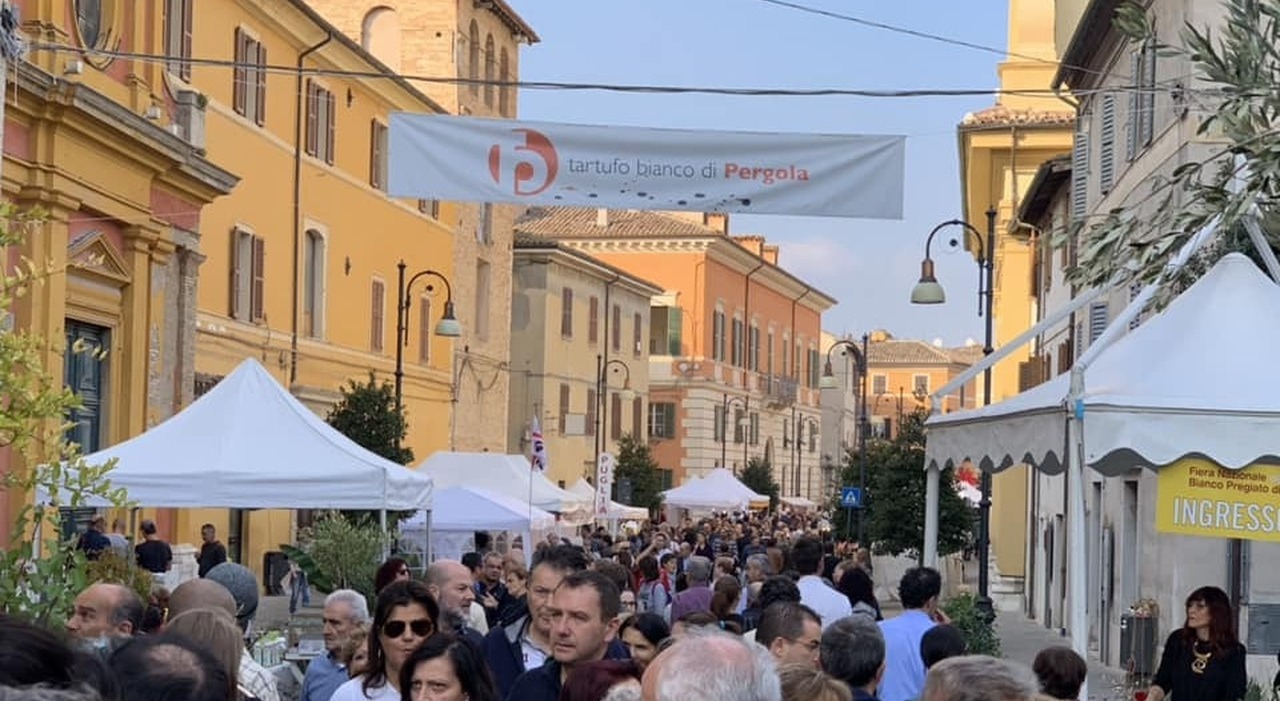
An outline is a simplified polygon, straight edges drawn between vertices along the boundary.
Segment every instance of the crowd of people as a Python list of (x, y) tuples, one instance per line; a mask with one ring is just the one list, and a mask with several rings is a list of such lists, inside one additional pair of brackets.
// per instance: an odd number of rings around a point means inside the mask
[[(389, 558), (375, 576), (376, 601), (350, 589), (331, 592), (323, 603), (324, 653), (309, 663), (302, 686), (302, 701), (915, 701), (1031, 701), (1078, 698), (1087, 674), (1087, 663), (1066, 646), (1041, 650), (1032, 668), (967, 651), (965, 638), (938, 606), (943, 584), (938, 571), (925, 567), (909, 569), (897, 585), (902, 612), (886, 618), (874, 593), (869, 553), (853, 544), (835, 542), (805, 516), (724, 516), (655, 526), (616, 539), (599, 529), (572, 543), (555, 536), (535, 546), (528, 569), (520, 544), (502, 553), (484, 547), (457, 560), (436, 560), (418, 577), (404, 558)], [(279, 701), (274, 679), (246, 652), (244, 634), (257, 609), (257, 585), (247, 568), (222, 562), (159, 601), (146, 602), (124, 586), (97, 582), (82, 591), (62, 633), (0, 615), (0, 699), (88, 701)], [(1155, 684), (1147, 693), (1151, 701), (1243, 698), (1243, 651), (1222, 618), (1226, 595), (1205, 587), (1188, 597), (1186, 625), (1169, 637)]]

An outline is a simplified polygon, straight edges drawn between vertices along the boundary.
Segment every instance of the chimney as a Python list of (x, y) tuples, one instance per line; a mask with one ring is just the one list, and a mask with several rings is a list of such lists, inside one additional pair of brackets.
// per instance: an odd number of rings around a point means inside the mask
[(608, 210), (605, 208), (598, 208), (596, 216), (596, 225), (600, 228), (607, 228), (609, 223)]
[(761, 256), (765, 261), (772, 265), (777, 266), (779, 257), (779, 245), (763, 245)]
[(727, 213), (715, 212), (709, 212), (704, 214), (704, 224), (709, 227), (718, 231), (723, 235), (727, 236), (729, 233), (729, 221)]

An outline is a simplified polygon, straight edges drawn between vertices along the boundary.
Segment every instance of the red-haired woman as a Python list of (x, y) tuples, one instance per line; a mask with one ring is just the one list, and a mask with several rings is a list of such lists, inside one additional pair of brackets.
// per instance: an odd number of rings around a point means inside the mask
[(1169, 636), (1153, 683), (1148, 692), (1148, 701), (1164, 701), (1167, 697), (1175, 701), (1237, 701), (1245, 696), (1247, 686), (1246, 649), (1238, 642), (1233, 630), (1230, 603), (1226, 593), (1216, 587), (1203, 587), (1192, 592), (1186, 600), (1186, 620), (1184, 626)]

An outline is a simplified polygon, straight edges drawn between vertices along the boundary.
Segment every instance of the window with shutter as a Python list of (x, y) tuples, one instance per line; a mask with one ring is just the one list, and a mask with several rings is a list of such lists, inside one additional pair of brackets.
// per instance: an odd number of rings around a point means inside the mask
[(478, 95), (480, 88), (479, 82), (481, 57), (481, 47), (479, 30), (477, 22), (473, 19), (470, 24), (468, 38), (468, 76), (470, 80), (469, 88), (472, 95)]
[(1142, 50), (1141, 47), (1130, 50), (1130, 79), (1128, 99), (1128, 108), (1126, 136), (1126, 160), (1133, 161), (1138, 155), (1141, 129), (1142, 97), (1141, 93), (1142, 59)]
[(732, 322), (731, 330), (730, 349), (730, 364), (736, 366), (741, 365), (741, 321), (735, 318)]
[(676, 406), (670, 403), (662, 404), (662, 427), (663, 435), (669, 438), (676, 438), (676, 430), (675, 426), (676, 420)]
[(246, 38), (242, 29), (238, 27), (234, 30), (233, 108), (237, 114), (246, 115), (247, 60), (245, 54)]
[(492, 34), (488, 34), (486, 38), (484, 50), (485, 74), (485, 81), (483, 98), (486, 106), (493, 107), (495, 95), (496, 59), (495, 43)]
[(504, 84), (498, 87), (498, 115), (506, 117), (512, 116), (510, 113), (511, 94), (513, 90), (509, 85), (505, 85), (511, 80), (508, 50), (504, 47), (500, 50), (499, 73), (499, 80)]
[(192, 0), (166, 0), (165, 7), (164, 50), (166, 58), (166, 70), (186, 81), (191, 80), (191, 41), (193, 25)]
[(678, 307), (667, 307), (667, 335), (668, 345), (667, 350), (669, 355), (674, 356), (680, 356), (682, 353), (682, 309)]
[(633, 355), (638, 357), (642, 354), (643, 332), (643, 324), (642, 315), (637, 312), (633, 314)]
[(760, 418), (758, 412), (751, 412), (749, 419), (749, 443), (752, 445), (759, 445), (759, 430)]
[(371, 282), (371, 328), (370, 347), (372, 352), (379, 353), (384, 351), (385, 333), (385, 285), (383, 281), (376, 279)]
[(1087, 192), (1089, 161), (1089, 137), (1087, 129), (1088, 114), (1081, 114), (1077, 119), (1077, 126), (1073, 146), (1072, 156), (1071, 199), (1072, 204), (1071, 217), (1073, 222), (1083, 221), (1087, 214)]
[(592, 295), (589, 299), (588, 339), (588, 342), (594, 344), (598, 342), (599, 334), (599, 299)]
[(371, 186), (377, 189), (385, 191), (387, 183), (387, 127), (377, 120), (372, 120), (370, 131), (370, 162), (369, 181)]
[(561, 383), (559, 386), (559, 403), (558, 401), (559, 418), (558, 422), (561, 435), (565, 435), (567, 417), (570, 411), (571, 389), (567, 384)]
[(751, 371), (758, 372), (760, 363), (760, 332), (758, 327), (754, 325), (750, 328), (749, 337), (749, 343), (747, 365)]
[(620, 305), (615, 304), (612, 308), (612, 313), (610, 334), (611, 338), (611, 349), (616, 352), (621, 350), (621, 310)]
[(231, 272), (229, 302), (229, 311), (232, 319), (243, 320), (248, 311), (247, 294), (249, 275), (251, 264), (252, 250), (248, 247), (249, 235), (239, 229), (232, 229), (230, 237), (230, 250)]
[(306, 116), (305, 139), (305, 150), (306, 154), (314, 157), (318, 155), (320, 121), (320, 88), (312, 81), (308, 79), (306, 87)]
[(622, 425), (622, 400), (620, 396), (617, 392), (612, 392), (610, 402), (610, 427), (609, 431), (611, 440), (619, 440), (623, 434)]
[(255, 103), (253, 113), (253, 119), (256, 124), (262, 127), (265, 123), (267, 65), (267, 56), (265, 47), (259, 40), (256, 44), (257, 53), (254, 84), (255, 96)]
[(573, 334), (573, 290), (565, 286), (562, 290), (561, 328), (560, 331), (563, 338), (572, 338)]
[(334, 96), (330, 91), (324, 89), (325, 111), (325, 155), (324, 159), (326, 163), (331, 165), (335, 162), (336, 150), (336, 145), (335, 141), (336, 133), (336, 104)]
[(736, 444), (741, 444), (745, 441), (744, 418), (743, 410), (735, 408), (733, 412), (733, 442)]
[(1104, 302), (1095, 302), (1090, 305), (1089, 312), (1089, 333), (1088, 342), (1091, 346), (1105, 331), (1109, 321), (1109, 311), (1108, 304)]
[(265, 243), (263, 239), (253, 235), (252, 239), (252, 285), (250, 295), (251, 318), (254, 323), (262, 323), (265, 319), (265, 307), (264, 303), (265, 291)]
[(636, 440), (640, 440), (643, 429), (643, 419), (644, 415), (643, 398), (638, 396), (633, 399), (632, 406), (632, 424), (631, 437)]
[(431, 355), (432, 323), (432, 313), (430, 297), (424, 295), (420, 298), (418, 307), (419, 311), (419, 341), (418, 358), (420, 364), (429, 364)]
[(774, 342), (775, 340), (774, 333), (771, 329), (767, 334), (766, 347), (766, 370), (767, 374), (772, 375), (774, 372)]
[(597, 396), (595, 390), (588, 388), (586, 394), (585, 429), (585, 435), (596, 436), (596, 426), (598, 406)]
[(1100, 191), (1104, 194), (1109, 193), (1113, 186), (1115, 170), (1114, 154), (1116, 126), (1115, 121), (1115, 96), (1111, 93), (1107, 93), (1102, 96), (1099, 155), (1099, 183)]
[(882, 395), (887, 393), (887, 375), (872, 375), (872, 394), (877, 395)]
[(1153, 140), (1155, 127), (1157, 60), (1157, 43), (1154, 37), (1147, 40), (1144, 50), (1142, 65), (1141, 133), (1140, 146), (1149, 146)]

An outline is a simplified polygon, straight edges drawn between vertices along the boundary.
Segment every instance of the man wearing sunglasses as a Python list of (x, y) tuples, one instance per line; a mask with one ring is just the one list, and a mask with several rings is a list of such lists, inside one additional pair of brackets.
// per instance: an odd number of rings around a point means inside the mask
[(338, 652), (352, 630), (369, 621), (368, 605), (364, 595), (352, 590), (336, 590), (326, 597), (323, 610), (323, 634), (326, 653), (312, 660), (307, 668), (300, 701), (329, 701), (336, 689), (348, 680), (348, 671), (337, 659)]

